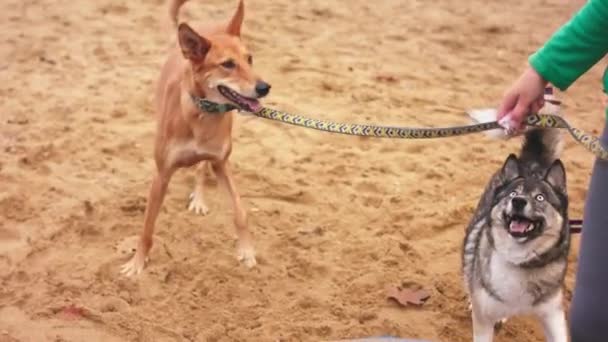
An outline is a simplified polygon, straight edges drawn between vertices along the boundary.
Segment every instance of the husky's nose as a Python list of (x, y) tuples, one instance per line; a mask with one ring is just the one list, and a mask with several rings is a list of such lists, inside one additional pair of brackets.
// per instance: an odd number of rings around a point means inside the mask
[(525, 199), (517, 197), (516, 197), (512, 199), (512, 204), (513, 208), (517, 211), (519, 211), (523, 210), (527, 203), (527, 202)]
[(255, 90), (257, 94), (259, 97), (263, 97), (267, 95), (269, 92), (271, 88), (271, 85), (263, 81), (257, 81), (255, 86)]

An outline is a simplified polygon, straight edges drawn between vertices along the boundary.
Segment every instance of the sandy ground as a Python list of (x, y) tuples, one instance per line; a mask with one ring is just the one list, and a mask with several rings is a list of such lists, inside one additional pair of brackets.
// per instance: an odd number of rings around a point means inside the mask
[[(401, 141), (337, 136), (253, 118), (239, 117), (232, 160), (256, 240), (259, 266), (251, 271), (236, 263), (231, 208), (221, 189), (211, 185), (208, 196), (212, 214), (203, 218), (185, 210), (194, 178), (192, 169), (176, 174), (157, 224), (157, 240), (148, 269), (136, 279), (123, 278), (118, 271), (142, 226), (147, 190), (153, 168), (151, 153), (154, 130), (151, 95), (169, 37), (159, 20), (165, 16), (163, 1), (4, 0), (0, 6), (0, 107), (0, 341), (316, 341), (392, 334), (447, 342), (470, 341), (471, 326), (461, 281), (459, 249), (465, 225), (489, 176), (520, 142), (492, 142), (481, 135), (428, 141)], [(248, 0), (244, 36), (255, 53), (256, 69), (274, 86), (266, 105), (329, 120), (425, 126), (466, 123), (464, 108), (494, 106), (507, 85), (525, 65), (525, 58), (582, 4), (582, 0), (448, 1), (328, 1)], [(597, 134), (603, 121), (600, 99), (600, 71), (597, 67), (562, 97), (573, 124)], [(581, 216), (593, 157), (569, 138), (564, 158), (569, 174), (572, 218)], [(405, 282), (423, 285), (433, 296), (423, 308), (403, 309), (385, 299), (384, 287)], [(203, 22), (227, 18), (235, 7), (236, 1), (203, 0), (186, 5), (183, 17)], [(509, 322), (496, 341), (541, 341), (542, 333), (535, 320), (522, 318)], [(566, 294), (570, 300), (578, 243), (575, 237)]]

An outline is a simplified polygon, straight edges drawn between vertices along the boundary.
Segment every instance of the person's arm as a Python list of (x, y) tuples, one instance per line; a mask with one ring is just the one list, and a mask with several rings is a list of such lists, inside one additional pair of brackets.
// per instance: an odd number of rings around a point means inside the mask
[(585, 6), (567, 23), (558, 30), (545, 45), (529, 58), (530, 65), (546, 80), (561, 90), (565, 90), (604, 56), (608, 53), (608, 0), (589, 0)]
[(549, 82), (561, 90), (567, 89), (571, 84), (608, 53), (608, 0), (589, 0), (586, 4), (570, 21), (560, 28), (546, 44), (529, 58), (530, 65), (504, 95), (498, 110), (497, 117), (502, 126), (514, 133), (523, 128), (522, 123), (524, 119), (529, 113), (538, 111), (542, 106), (545, 85)]

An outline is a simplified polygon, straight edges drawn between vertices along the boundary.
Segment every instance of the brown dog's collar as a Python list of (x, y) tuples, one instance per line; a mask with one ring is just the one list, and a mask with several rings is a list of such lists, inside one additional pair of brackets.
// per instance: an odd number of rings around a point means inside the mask
[(191, 99), (192, 97), (193, 102), (197, 108), (204, 112), (211, 113), (215, 113), (220, 114), (234, 110), (239, 109), (238, 107), (232, 104), (222, 104), (216, 103), (195, 95), (191, 94)]

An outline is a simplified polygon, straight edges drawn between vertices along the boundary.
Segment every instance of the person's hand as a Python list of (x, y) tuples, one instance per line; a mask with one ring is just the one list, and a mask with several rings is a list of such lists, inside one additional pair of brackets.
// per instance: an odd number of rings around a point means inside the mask
[(541, 77), (533, 68), (528, 67), (520, 77), (504, 95), (498, 110), (498, 122), (506, 129), (508, 134), (514, 134), (524, 129), (523, 122), (528, 114), (537, 112), (544, 106), (544, 89), (548, 82)]

